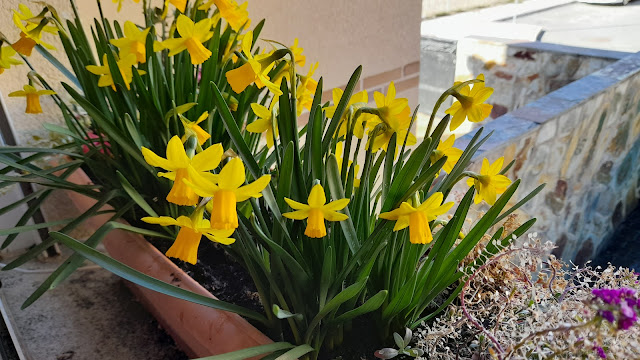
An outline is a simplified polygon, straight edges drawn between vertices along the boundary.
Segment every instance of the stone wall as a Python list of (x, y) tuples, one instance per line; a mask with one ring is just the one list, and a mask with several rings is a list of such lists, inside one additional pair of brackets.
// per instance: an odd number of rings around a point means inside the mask
[[(494, 119), (519, 108), (587, 75), (592, 73), (628, 55), (628, 53), (581, 48), (537, 42), (527, 42), (491, 38), (469, 37), (458, 41), (456, 54), (455, 81), (464, 81), (474, 78), (479, 74), (484, 74), (486, 84), (495, 90), (489, 101), (494, 107), (490, 118)], [(476, 125), (460, 130), (467, 131), (480, 125)]]
[[(594, 73), (561, 88), (527, 105), (485, 124), (485, 132), (496, 131), (489, 141), (482, 146), (471, 169), (479, 170), (483, 156), (492, 161), (505, 155), (505, 165), (515, 158), (515, 163), (507, 175), (512, 179), (521, 178), (522, 182), (514, 199), (515, 203), (540, 184), (547, 183), (547, 187), (521, 210), (522, 220), (533, 217), (539, 218), (532, 231), (537, 231), (542, 239), (555, 242), (558, 247), (553, 253), (580, 264), (591, 258), (600, 248), (617, 224), (638, 205), (640, 189), (640, 53), (635, 53)], [(462, 148), (470, 140), (472, 133), (458, 139), (457, 146)], [(460, 197), (468, 187), (459, 183), (453, 194)], [(485, 206), (479, 208), (478, 212), (486, 210)]]

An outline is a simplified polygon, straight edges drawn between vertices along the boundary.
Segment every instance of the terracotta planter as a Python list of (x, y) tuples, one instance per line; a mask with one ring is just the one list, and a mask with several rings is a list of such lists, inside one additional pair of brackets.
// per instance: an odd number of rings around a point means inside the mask
[[(270, 339), (238, 315), (171, 297), (127, 282), (131, 290), (136, 296), (156, 318), (160, 324), (172, 337), (180, 348), (191, 357), (202, 357), (221, 354), (250, 347), (271, 343)], [(113, 230), (104, 238), (103, 243), (109, 254), (115, 259), (137, 270), (162, 281), (211, 298), (215, 297), (167, 258), (140, 235), (120, 230)], [(92, 199), (69, 191), (69, 197), (79, 211), (84, 212), (96, 202)], [(92, 182), (84, 172), (78, 171), (70, 176), (69, 181), (80, 184), (87, 184)], [(97, 228), (108, 220), (109, 216), (96, 216), (88, 221), (88, 227)]]

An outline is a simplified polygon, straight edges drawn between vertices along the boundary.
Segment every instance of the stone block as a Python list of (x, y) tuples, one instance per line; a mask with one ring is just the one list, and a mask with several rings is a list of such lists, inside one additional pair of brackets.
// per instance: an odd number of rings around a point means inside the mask
[(556, 121), (551, 121), (540, 125), (536, 142), (537, 145), (540, 145), (554, 138), (555, 137), (558, 125)]
[(574, 102), (583, 102), (597, 94), (605, 90), (610, 86), (616, 83), (616, 80), (598, 76), (587, 76), (551, 93), (552, 95), (561, 99), (568, 100)]

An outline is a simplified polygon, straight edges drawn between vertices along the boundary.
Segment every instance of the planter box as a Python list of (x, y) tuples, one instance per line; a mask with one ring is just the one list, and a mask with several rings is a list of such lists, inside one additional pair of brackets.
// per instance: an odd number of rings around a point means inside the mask
[[(175, 341), (180, 348), (191, 357), (202, 357), (221, 354), (250, 347), (271, 343), (270, 339), (238, 315), (171, 297), (127, 282), (129, 287), (141, 303), (153, 314), (160, 324)], [(199, 294), (213, 298), (215, 297), (178, 267), (140, 235), (120, 230), (113, 230), (107, 234), (103, 241), (105, 248), (113, 258), (137, 270), (162, 281)], [(92, 199), (76, 193), (68, 192), (71, 200), (79, 211), (84, 212), (96, 202)], [(80, 184), (87, 184), (92, 182), (84, 172), (78, 171), (70, 176), (69, 181)], [(109, 215), (90, 218), (85, 225), (95, 230), (109, 219)]]

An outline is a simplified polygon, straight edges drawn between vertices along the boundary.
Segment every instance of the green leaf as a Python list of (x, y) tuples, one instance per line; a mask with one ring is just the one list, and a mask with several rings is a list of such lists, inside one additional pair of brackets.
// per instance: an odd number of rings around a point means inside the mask
[(331, 319), (331, 324), (338, 324), (350, 320), (354, 318), (373, 311), (377, 310), (383, 303), (387, 297), (389, 291), (385, 290), (381, 290), (373, 296), (367, 300), (364, 304), (352, 310), (348, 311), (344, 313), (332, 320)]
[[(331, 193), (335, 199), (341, 199), (345, 197), (344, 192), (344, 188), (340, 178), (340, 172), (335, 155), (331, 154), (329, 157), (327, 163), (327, 179)], [(349, 218), (340, 222), (341, 227), (350, 250), (352, 254), (355, 254), (360, 247), (360, 245), (355, 228), (353, 224), (350, 212), (347, 206), (343, 211)]]
[(323, 149), (328, 149), (329, 145), (340, 122), (343, 114), (346, 108), (361, 74), (362, 70), (362, 66), (360, 64), (356, 69), (350, 78), (346, 86), (342, 96), (337, 106), (331, 121), (323, 139)]
[(542, 184), (528, 194), (521, 200), (502, 214), (493, 222), (493, 226), (494, 225), (502, 220), (529, 201), (535, 196), (543, 190), (546, 185), (547, 184)]
[(125, 191), (136, 204), (141, 208), (150, 216), (154, 217), (158, 217), (158, 215), (148, 203), (144, 199), (137, 190), (136, 191), (130, 183), (120, 171), (116, 171), (117, 176), (122, 186)]
[(294, 345), (286, 342), (279, 342), (275, 343), (256, 346), (223, 354), (219, 355), (211, 356), (195, 359), (193, 360), (242, 360), (268, 353), (276, 352), (276, 351), (294, 348)]
[(261, 314), (243, 307), (191, 292), (159, 280), (142, 273), (105, 255), (94, 249), (81, 243), (65, 234), (52, 231), (51, 236), (55, 239), (73, 250), (77, 253), (100, 266), (124, 279), (149, 289), (155, 291), (177, 298), (221, 310), (232, 312), (267, 324), (267, 320)]
[(303, 320), (303, 315), (299, 313), (292, 313), (286, 310), (281, 309), (277, 304), (273, 304), (272, 309), (272, 310), (274, 314), (278, 319), (282, 319), (293, 318), (299, 321)]
[(41, 45), (37, 45), (36, 48), (39, 53), (48, 61), (55, 67), (66, 77), (73, 82), (76, 87), (81, 88), (82, 87), (76, 76), (60, 62), (60, 61)]
[(197, 102), (192, 102), (190, 103), (186, 103), (182, 105), (174, 107), (166, 113), (164, 117), (165, 122), (169, 121), (170, 118), (176, 115), (185, 113), (198, 104)]
[(295, 348), (290, 350), (284, 354), (276, 358), (275, 360), (295, 360), (304, 355), (315, 350), (314, 348), (308, 345), (304, 344), (296, 347)]

